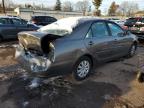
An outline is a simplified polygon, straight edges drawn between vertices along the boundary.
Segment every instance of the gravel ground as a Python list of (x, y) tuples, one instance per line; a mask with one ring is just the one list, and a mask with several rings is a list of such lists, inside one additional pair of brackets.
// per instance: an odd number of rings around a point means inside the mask
[(132, 58), (126, 59), (128, 58), (121, 58), (121, 59), (109, 62), (97, 67), (96, 68), (93, 75), (90, 76), (87, 80), (80, 82), (76, 82), (72, 80), (70, 76), (61, 77), (57, 77), (46, 80), (46, 83), (37, 88), (33, 89), (29, 89), (28, 86), (30, 83), (31, 79), (25, 79), (28, 77), (24, 77), (25, 71), (19, 65), (14, 58), (15, 47), (18, 42), (7, 42), (0, 45), (0, 108), (144, 108), (144, 86), (142, 83), (138, 83), (136, 79), (137, 71), (138, 55), (144, 52), (144, 48), (142, 44), (138, 49), (137, 55)]

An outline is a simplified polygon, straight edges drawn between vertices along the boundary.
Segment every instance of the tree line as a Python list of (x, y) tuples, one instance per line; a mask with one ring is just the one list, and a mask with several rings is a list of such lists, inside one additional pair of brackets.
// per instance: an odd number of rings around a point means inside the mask
[[(0, 5), (1, 10), (0, 8), (1, 11), (3, 7), (3, 11), (5, 14), (5, 8), (8, 9), (6, 8), (11, 8), (20, 7), (27, 8), (38, 9), (49, 10), (62, 11), (71, 12), (73, 11), (82, 12), (85, 16), (86, 12), (92, 12), (93, 9), (93, 14), (97, 16), (100, 16), (101, 14), (100, 6), (102, 5), (103, 0), (90, 0), (92, 1), (86, 0), (82, 0), (78, 1), (75, 3), (74, 3), (69, 0), (65, 1), (66, 2), (61, 2), (61, 0), (56, 0), (55, 6), (51, 7), (48, 7), (43, 4), (39, 5), (34, 3), (32, 4), (16, 4), (11, 1), (13, 0), (2, 0), (1, 4)], [(135, 12), (136, 13), (139, 9), (139, 8), (138, 4), (130, 1), (124, 1), (120, 4), (118, 4), (114, 1), (113, 1), (110, 6), (106, 9), (108, 17), (109, 16), (133, 16)], [(95, 9), (91, 8), (94, 7)]]
[[(61, 0), (56, 0), (55, 6), (53, 7), (47, 7), (44, 5), (43, 4), (39, 5), (35, 4), (36, 3), (30, 4), (16, 4), (12, 2), (14, 1), (10, 0), (2, 0), (1, 5), (0, 3), (0, 8), (3, 8), (3, 12), (5, 13), (5, 9), (11, 8), (22, 7), (20, 8), (25, 8), (40, 9), (50, 10), (61, 11), (65, 11), (70, 12), (74, 11), (83, 12), (83, 14), (85, 14), (87, 10), (89, 13), (92, 9), (90, 8), (92, 7), (89, 0), (78, 1), (75, 3), (74, 3), (70, 1), (66, 1), (62, 3)], [(97, 12), (96, 13), (100, 15), (100, 11), (99, 8), (102, 2), (102, 0), (93, 0), (92, 2), (97, 10), (96, 10)]]

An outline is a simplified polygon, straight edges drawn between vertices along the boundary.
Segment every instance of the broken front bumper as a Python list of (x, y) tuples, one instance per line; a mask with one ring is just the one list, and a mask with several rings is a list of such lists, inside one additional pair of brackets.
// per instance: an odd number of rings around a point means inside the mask
[(21, 65), (23, 68), (34, 74), (41, 74), (39, 75), (44, 74), (46, 74), (51, 65), (51, 61), (47, 58), (49, 57), (42, 56), (39, 56), (35, 54), (30, 53), (32, 52), (26, 51), (25, 51), (23, 47), (20, 46), (16, 48), (16, 51), (15, 56), (17, 60)]

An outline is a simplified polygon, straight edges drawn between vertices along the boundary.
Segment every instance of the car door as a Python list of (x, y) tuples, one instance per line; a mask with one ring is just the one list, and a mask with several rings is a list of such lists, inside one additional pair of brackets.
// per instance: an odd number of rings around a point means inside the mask
[(114, 49), (115, 56), (121, 56), (127, 53), (130, 47), (130, 38), (128, 38), (128, 34), (126, 34), (124, 30), (118, 25), (114, 23), (110, 22), (107, 23), (111, 33), (111, 35), (115, 40), (116, 41), (112, 44), (115, 46), (113, 46), (115, 50)]
[(0, 18), (0, 33), (3, 37), (5, 39), (9, 39), (14, 37), (15, 35), (16, 27), (14, 26), (9, 18)]
[(22, 31), (28, 31), (33, 30), (27, 26), (27, 23), (26, 23), (20, 19), (13, 18), (12, 20), (14, 25), (15, 25), (17, 30), (16, 34)]
[(93, 23), (90, 29), (87, 34), (85, 41), (87, 47), (90, 52), (95, 56), (98, 61), (106, 61), (112, 58), (114, 54), (113, 55), (114, 50), (113, 45), (114, 41), (115, 41), (111, 35), (110, 37), (110, 33), (106, 24), (105, 21), (100, 21)]

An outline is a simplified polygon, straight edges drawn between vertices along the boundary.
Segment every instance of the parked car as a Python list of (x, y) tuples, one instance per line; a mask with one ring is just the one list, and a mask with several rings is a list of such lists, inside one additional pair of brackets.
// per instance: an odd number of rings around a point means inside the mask
[(90, 74), (92, 70), (95, 65), (101, 62), (105, 62), (128, 55), (132, 57), (135, 53), (137, 48), (137, 40), (136, 36), (130, 33), (125, 31), (117, 24), (111, 21), (100, 19), (95, 18), (75, 17), (71, 17), (69, 18), (65, 18), (58, 21), (49, 25), (43, 27), (36, 31), (30, 32), (23, 32), (19, 33), (19, 47), (17, 48), (15, 56), (19, 63), (26, 69), (27, 69), (30, 74), (35, 75), (39, 77), (44, 77), (54, 75), (60, 75), (68, 73), (72, 73), (76, 80), (82, 80), (86, 78)]
[(5, 40), (3, 39), (17, 38), (17, 33), (21, 32), (22, 31), (31, 31), (39, 29), (39, 27), (33, 24), (27, 24), (27, 21), (23, 19), (13, 17), (3, 16), (4, 17), (0, 17), (0, 41)]
[(133, 27), (131, 27), (130, 31), (137, 36), (139, 40), (144, 40), (144, 22), (140, 22), (136, 23)]
[(140, 22), (138, 21), (142, 22), (140, 21), (144, 19), (141, 17), (131, 17), (127, 19), (126, 20), (126, 21), (124, 25), (128, 27), (129, 29), (129, 27), (133, 27), (134, 24), (135, 26), (136, 22)]
[[(136, 18), (132, 18), (128, 19), (126, 24), (124, 25), (127, 25), (129, 31), (130, 29), (131, 33), (135, 34), (138, 38), (139, 40), (143, 40), (144, 38), (144, 18), (142, 17), (138, 17)], [(128, 22), (129, 22), (129, 23), (128, 24)]]
[(125, 20), (120, 19), (116, 18), (109, 18), (107, 19), (116, 23), (122, 27), (124, 26)]
[(50, 24), (57, 21), (57, 19), (53, 17), (49, 16), (32, 16), (30, 22), (31, 23), (38, 25), (43, 26)]

